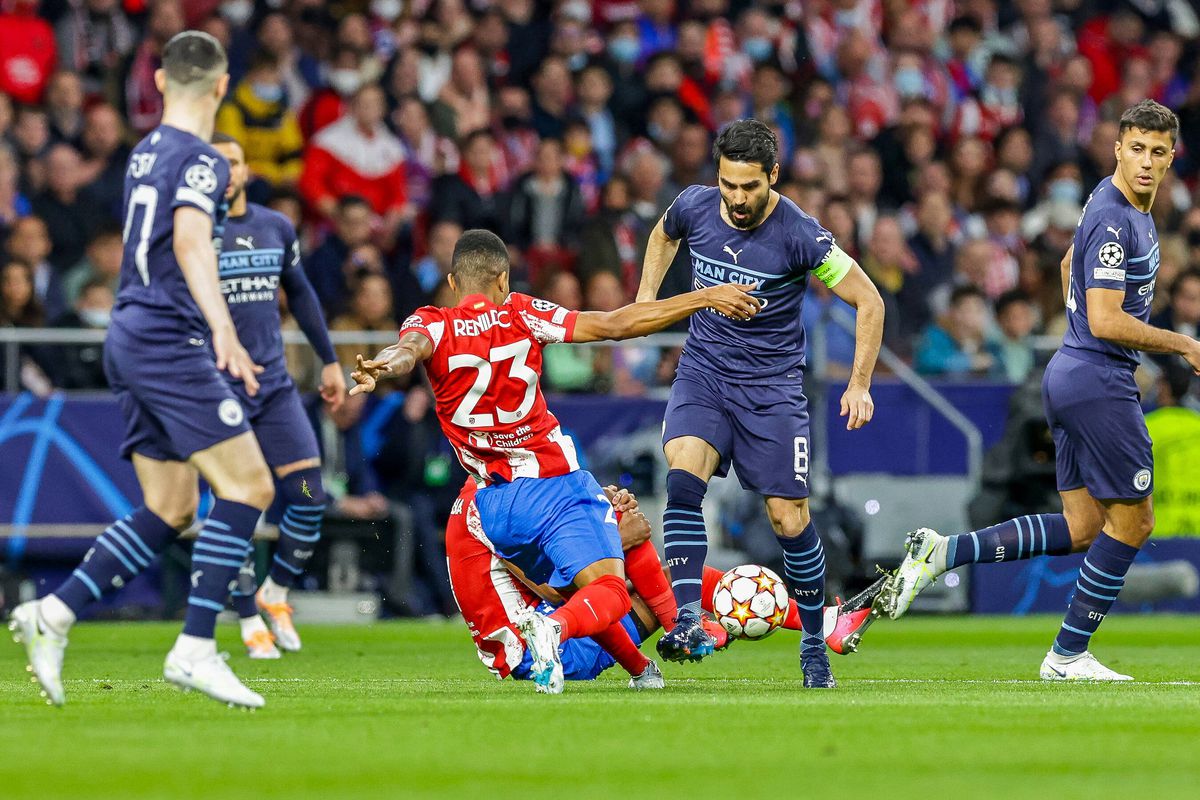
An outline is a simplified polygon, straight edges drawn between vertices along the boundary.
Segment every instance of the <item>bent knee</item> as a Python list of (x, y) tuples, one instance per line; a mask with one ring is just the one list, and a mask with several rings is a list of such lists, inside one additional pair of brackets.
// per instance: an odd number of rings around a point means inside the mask
[(269, 471), (263, 470), (261, 475), (256, 475), (253, 479), (242, 482), (217, 495), (222, 499), (247, 505), (264, 511), (272, 504), (275, 494), (275, 486)]
[(808, 526), (811, 519), (807, 500), (797, 501), (779, 498), (769, 498), (766, 502), (767, 511), (769, 520), (777, 535), (792, 538), (800, 535)]

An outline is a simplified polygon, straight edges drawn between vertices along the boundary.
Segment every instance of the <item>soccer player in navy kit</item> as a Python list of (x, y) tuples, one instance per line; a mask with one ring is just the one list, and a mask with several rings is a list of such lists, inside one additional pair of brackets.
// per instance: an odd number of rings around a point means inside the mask
[(1179, 354), (1200, 375), (1200, 343), (1183, 335), (1148, 325), (1160, 257), (1158, 236), (1150, 212), (1159, 186), (1172, 162), (1179, 127), (1175, 114), (1155, 101), (1144, 100), (1125, 111), (1120, 120), (1116, 172), (1098, 183), (1084, 208), (1063, 272), (1068, 324), (1062, 347), (1049, 362), (1043, 380), (1044, 405), (1056, 448), (1056, 472), (1064, 513), (1025, 516), (980, 531), (945, 537), (925, 528), (908, 535), (906, 558), (879, 598), (884, 610), (896, 619), (908, 609), (918, 593), (944, 571), (969, 563), (989, 563), (1086, 551), (1064, 622), (1039, 671), (1043, 680), (1127, 681), (1133, 678), (1105, 667), (1088, 650), (1089, 641), (1119, 595), (1127, 570), (1154, 527), (1152, 449), (1133, 376), (1141, 351)]
[(754, 283), (762, 311), (749, 321), (735, 321), (708, 310), (693, 315), (666, 412), (663, 439), (669, 467), (664, 528), (665, 553), (679, 610), (675, 626), (658, 641), (659, 654), (672, 661), (697, 660), (713, 651), (713, 640), (700, 625), (701, 581), (708, 542), (700, 506), (712, 475), (725, 475), (732, 461), (743, 487), (761, 494), (785, 556), (785, 577), (797, 601), (802, 621), (801, 660), (805, 687), (834, 687), (822, 634), (825, 568), (822, 546), (808, 511), (810, 446), (807, 403), (801, 384), (806, 352), (801, 307), (810, 272), (857, 310), (856, 351), (850, 383), (840, 402), (851, 430), (868, 423), (874, 413), (869, 388), (882, 336), (884, 307), (880, 295), (863, 271), (818, 222), (772, 189), (779, 173), (777, 138), (763, 122), (747, 118), (727, 125), (715, 140), (718, 187), (690, 186), (681, 193), (649, 236), (638, 300), (653, 300), (681, 241), (686, 240), (696, 288), (732, 282)]
[(26, 647), (31, 669), (52, 704), (64, 703), (61, 672), (68, 631), (81, 609), (127, 583), (190, 524), (198, 503), (198, 477), (203, 475), (217, 499), (193, 549), (190, 592), (183, 631), (166, 658), (163, 677), (182, 688), (197, 690), (230, 705), (261, 707), (264, 699), (240, 682), (215, 648), (215, 623), (245, 558), (256, 523), (275, 495), (271, 475), (239, 401), (221, 374), (222, 370), (244, 382), (247, 395), (258, 394), (257, 367), (240, 343), (218, 283), (216, 251), (225, 217), (224, 195), (230, 172), (224, 158), (209, 145), (216, 112), (228, 85), (226, 53), (211, 35), (187, 30), (167, 42), (154, 81), (164, 96), (163, 122), (135, 147), (128, 162), (124, 187), (125, 247), (117, 301), (105, 346), (105, 370), (124, 414), (126, 433), (121, 455), (131, 459), (143, 492), (144, 504), (108, 528), (63, 585), (42, 599), (16, 607), (10, 627)]
[[(243, 382), (230, 376), (229, 383), (241, 402), (265, 458), (277, 478), (276, 490), (285, 505), (279, 527), (280, 536), (269, 574), (255, 595), (253, 567), (244, 572), (233, 595), (244, 641), (252, 658), (279, 658), (276, 642), (284, 651), (299, 651), (302, 643), (293, 623), (287, 592), (302, 573), (315, 548), (326, 503), (316, 437), (286, 367), (277, 289), (283, 287), (290, 311), (322, 362), (320, 394), (333, 412), (344, 402), (345, 380), (328, 333), (319, 301), (301, 266), (298, 237), (290, 221), (280, 213), (247, 201), (244, 191), (249, 172), (241, 145), (231, 137), (216, 133), (212, 143), (230, 165), (230, 179), (226, 197), (229, 207), (219, 259), (220, 284), (239, 337), (255, 362), (263, 367), (258, 394), (250, 396)], [(260, 611), (271, 621), (271, 634), (265, 628)]]

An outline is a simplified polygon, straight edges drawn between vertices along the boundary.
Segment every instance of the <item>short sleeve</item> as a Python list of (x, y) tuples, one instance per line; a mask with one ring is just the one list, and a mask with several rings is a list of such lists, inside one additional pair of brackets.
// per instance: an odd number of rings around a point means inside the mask
[(1104, 208), (1093, 214), (1086, 215), (1081, 226), (1080, 235), (1077, 240), (1082, 246), (1082, 256), (1083, 284), (1085, 289), (1100, 288), (1124, 291), (1126, 287), (1127, 249), (1130, 243), (1130, 232), (1127, 216), (1118, 208)]
[(416, 333), (426, 336), (431, 342), (435, 353), (444, 335), (445, 331), (445, 321), (438, 310), (429, 306), (418, 309), (402, 323), (399, 333), (401, 338), (410, 333)]
[(230, 176), (228, 164), (222, 156), (200, 152), (185, 160), (176, 181), (175, 191), (171, 206), (172, 209), (187, 206), (194, 207), (214, 217), (226, 191)]
[(691, 210), (695, 202), (696, 196), (705, 188), (700, 186), (690, 186), (683, 190), (676, 198), (668, 208), (663, 217), (663, 225), (664, 231), (668, 238), (674, 241), (685, 239), (690, 231)]
[[(814, 218), (800, 211), (798, 223), (794, 229), (792, 241), (792, 263), (788, 265), (791, 273), (819, 272), (829, 263), (831, 258), (842, 251), (836, 246), (833, 235)], [(819, 274), (818, 277), (832, 286), (827, 280)], [(848, 269), (838, 276), (839, 281)]]
[(572, 342), (575, 326), (579, 313), (549, 301), (521, 294), (513, 294), (510, 298), (511, 307), (518, 313), (534, 335), (541, 344)]

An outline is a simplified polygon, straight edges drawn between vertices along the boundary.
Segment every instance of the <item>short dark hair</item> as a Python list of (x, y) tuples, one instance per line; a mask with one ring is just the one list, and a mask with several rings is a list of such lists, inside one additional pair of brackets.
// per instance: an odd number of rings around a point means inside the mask
[(460, 286), (466, 288), (482, 287), (509, 270), (509, 257), (507, 247), (502, 239), (493, 232), (482, 229), (472, 229), (464, 232), (456, 242), (452, 257), (451, 270)]
[(1200, 267), (1191, 267), (1179, 273), (1172, 282), (1169, 289), (1169, 299), (1173, 301), (1182, 289), (1184, 283), (1189, 280), (1195, 280), (1200, 281)]
[(1193, 384), (1193, 372), (1181, 360), (1171, 359), (1162, 363), (1162, 373), (1160, 378), (1173, 404), (1179, 405), (1188, 394)]
[(88, 240), (88, 246), (98, 242), (110, 239), (123, 239), (123, 228), (119, 223), (109, 222), (97, 227)]
[(1032, 304), (1032, 298), (1026, 293), (1019, 289), (1014, 289), (1005, 292), (998, 297), (995, 304), (995, 310), (997, 315), (1002, 314), (1008, 307), (1017, 303), (1023, 303)]
[(721, 158), (746, 163), (758, 163), (768, 175), (778, 162), (778, 140), (773, 131), (764, 123), (755, 118), (737, 120), (728, 124), (720, 131), (713, 145), (713, 158), (718, 167)]
[(1177, 141), (1179, 133), (1179, 120), (1173, 111), (1152, 99), (1145, 99), (1125, 110), (1119, 121), (1118, 139), (1122, 139), (1126, 131), (1135, 128), (1145, 131), (1160, 132), (1165, 132), (1169, 134), (1173, 143)]
[(240, 141), (231, 135), (219, 132), (214, 132), (211, 137), (210, 143), (215, 146), (219, 144), (233, 144), (241, 148), (243, 147)]
[(362, 196), (355, 194), (347, 194), (339, 197), (337, 201), (336, 212), (340, 214), (356, 206), (363, 206), (371, 209), (369, 202)]
[(162, 66), (170, 82), (179, 86), (206, 89), (227, 69), (228, 63), (226, 54), (220, 43), (210, 34), (194, 30), (186, 30), (172, 37), (164, 47), (162, 55)]
[(949, 306), (952, 307), (956, 306), (965, 299), (973, 298), (977, 298), (986, 303), (987, 299), (986, 294), (978, 287), (972, 284), (968, 284), (957, 287), (953, 290), (949, 299)]

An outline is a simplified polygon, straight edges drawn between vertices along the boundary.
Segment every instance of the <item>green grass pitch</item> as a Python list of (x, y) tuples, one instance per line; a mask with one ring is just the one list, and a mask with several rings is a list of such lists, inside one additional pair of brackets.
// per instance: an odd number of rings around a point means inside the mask
[(0, 799), (119, 798), (518, 798), (900, 798), (1200, 798), (1200, 626), (1195, 618), (1118, 616), (1106, 622), (1094, 645), (1103, 662), (1140, 678), (1135, 685), (1043, 685), (1035, 680), (1039, 663), (1057, 627), (1057, 618), (920, 618), (875, 625), (857, 656), (831, 658), (842, 687), (828, 692), (804, 691), (800, 686), (795, 636), (784, 631), (761, 643), (741, 643), (699, 665), (664, 665), (669, 688), (658, 693), (633, 694), (615, 669), (593, 683), (571, 683), (560, 697), (535, 696), (531, 683), (495, 682), (480, 666), (461, 624), (391, 623), (373, 627), (304, 627), (305, 652), (276, 662), (248, 662), (232, 625), (223, 625), (219, 637), (239, 675), (267, 697), (268, 707), (255, 713), (231, 710), (196, 694), (182, 695), (161, 681), (161, 661), (177, 630), (176, 624), (83, 624), (74, 631), (67, 659), (67, 707), (45, 707), (24, 672), (21, 649), (9, 642), (0, 653)]

